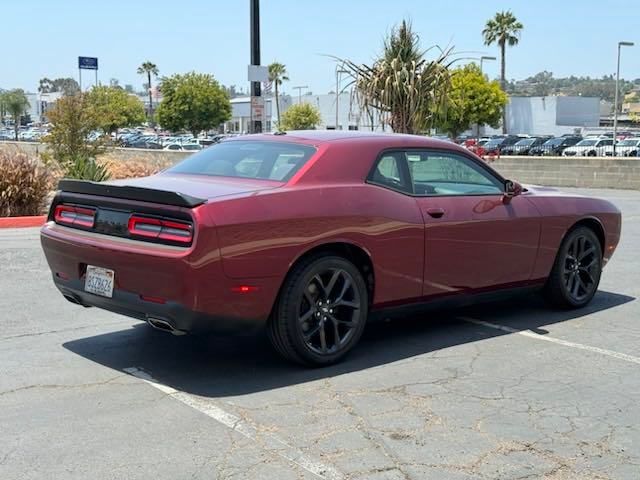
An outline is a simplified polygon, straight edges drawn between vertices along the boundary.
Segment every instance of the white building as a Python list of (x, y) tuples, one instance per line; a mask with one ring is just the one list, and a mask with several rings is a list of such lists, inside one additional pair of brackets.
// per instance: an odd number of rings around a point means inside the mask
[[(514, 134), (543, 135), (559, 135), (579, 132), (586, 128), (598, 127), (600, 119), (600, 99), (596, 97), (568, 96), (517, 97), (509, 97), (509, 102), (506, 109), (507, 125), (507, 133)], [(494, 129), (487, 127), (482, 130), (485, 135), (502, 133), (502, 128)]]
[(53, 92), (51, 93), (26, 93), (25, 95), (29, 103), (29, 107), (27, 114), (30, 116), (31, 122), (40, 123), (46, 122), (45, 114), (48, 108), (49, 108), (64, 94), (61, 92)]

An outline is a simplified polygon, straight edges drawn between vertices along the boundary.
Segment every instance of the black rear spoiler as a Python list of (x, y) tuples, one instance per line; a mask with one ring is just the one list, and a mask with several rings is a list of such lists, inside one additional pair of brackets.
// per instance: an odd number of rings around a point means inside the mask
[(64, 179), (58, 183), (58, 190), (65, 192), (108, 197), (140, 201), (181, 207), (192, 208), (205, 203), (206, 199), (199, 198), (176, 192), (167, 191), (141, 187), (127, 186), (118, 186), (112, 184), (78, 180)]

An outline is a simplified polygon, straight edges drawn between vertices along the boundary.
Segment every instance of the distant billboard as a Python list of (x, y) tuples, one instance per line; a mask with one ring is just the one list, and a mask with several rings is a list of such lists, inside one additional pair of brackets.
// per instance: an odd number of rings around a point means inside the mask
[(93, 70), (98, 70), (98, 58), (94, 57), (87, 57), (79, 56), (78, 59), (78, 69)]

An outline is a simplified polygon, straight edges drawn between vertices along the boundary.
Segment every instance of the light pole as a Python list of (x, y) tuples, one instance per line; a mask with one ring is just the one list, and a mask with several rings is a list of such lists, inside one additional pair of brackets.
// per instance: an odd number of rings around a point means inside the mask
[[(482, 75), (483, 73), (483, 62), (486, 60), (490, 61), (494, 61), (498, 59), (494, 56), (481, 56), (480, 59), (480, 70)], [(477, 125), (477, 132), (476, 130), (477, 136), (477, 140), (479, 141), (480, 128), (480, 124), (478, 122)]]
[(617, 124), (618, 116), (618, 103), (619, 93), (620, 61), (620, 54), (622, 46), (634, 46), (634, 42), (623, 41), (618, 42), (617, 57), (617, 64), (616, 79), (615, 88), (614, 111), (613, 138), (613, 156), (616, 157)]
[(348, 71), (340, 68), (336, 67), (336, 106), (335, 121), (336, 119), (335, 125), (335, 129), (338, 130), (339, 128), (339, 83), (340, 83), (339, 79), (339, 75), (342, 73), (348, 73)]
[[(261, 62), (260, 55), (260, 25), (259, 0), (250, 0), (250, 38), (251, 54), (250, 52), (251, 65), (259, 66)], [(262, 133), (262, 120), (254, 120), (252, 114), (250, 129), (250, 133)], [(253, 81), (251, 85), (251, 97), (261, 97), (261, 87), (260, 82)]]
[(298, 104), (302, 103), (301, 102), (301, 93), (304, 88), (305, 90), (309, 88), (307, 85), (302, 85), (304, 86), (297, 86), (291, 87), (295, 90), (298, 90)]
[(486, 60), (492, 61), (496, 61), (498, 59), (494, 56), (481, 56), (480, 59), (480, 69), (482, 74), (483, 68), (483, 61)]

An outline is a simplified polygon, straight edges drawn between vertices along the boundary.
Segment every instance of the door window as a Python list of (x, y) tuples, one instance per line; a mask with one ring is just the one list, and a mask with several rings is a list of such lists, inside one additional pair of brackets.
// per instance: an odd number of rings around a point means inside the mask
[(456, 153), (440, 152), (407, 152), (406, 156), (413, 185), (413, 190), (416, 195), (446, 196), (457, 195), (479, 195), (502, 194), (504, 189), (500, 180), (489, 173), (470, 159)]
[(370, 175), (370, 181), (375, 184), (404, 192), (411, 192), (411, 187), (409, 179), (407, 179), (403, 169), (402, 163), (404, 160), (404, 154), (401, 152), (391, 152), (383, 155), (378, 161), (376, 167)]

